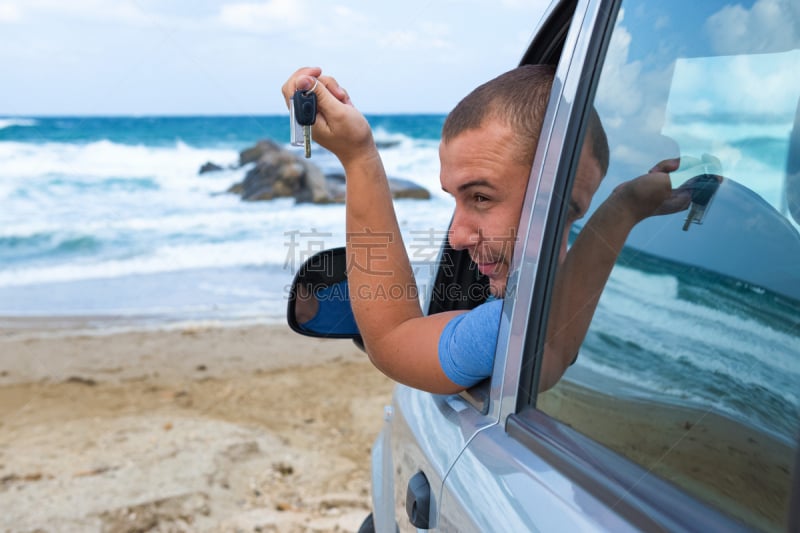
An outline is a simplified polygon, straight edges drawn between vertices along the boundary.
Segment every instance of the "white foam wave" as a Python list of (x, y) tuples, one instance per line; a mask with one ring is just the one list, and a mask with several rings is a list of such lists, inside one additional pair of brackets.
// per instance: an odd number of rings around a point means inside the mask
[[(7, 198), (15, 190), (34, 190), (44, 182), (59, 176), (67, 178), (69, 184), (93, 183), (103, 179), (140, 179), (144, 177), (155, 180), (160, 190), (197, 190), (205, 192), (218, 192), (244, 177), (246, 169), (234, 168), (198, 176), (199, 167), (209, 160), (225, 167), (233, 167), (238, 161), (238, 153), (231, 149), (196, 148), (179, 141), (171, 146), (128, 145), (102, 140), (85, 144), (0, 142), (0, 198)], [(381, 151), (388, 175), (408, 179), (428, 189), (434, 196), (445, 197), (439, 182), (438, 142), (434, 141), (419, 141), (399, 134), (400, 146)], [(316, 162), (329, 172), (338, 169), (338, 163), (327, 153), (321, 152)], [(387, 134), (389, 138), (395, 138), (395, 134)]]
[(202, 179), (197, 176), (200, 166), (207, 161), (213, 161), (225, 165), (235, 163), (239, 155), (233, 150), (190, 147), (179, 140), (172, 146), (158, 147), (120, 144), (105, 140), (85, 144), (0, 142), (0, 174), (5, 178), (26, 179), (44, 176), (61, 175), (90, 178), (154, 176), (164, 185), (174, 184), (178, 185), (188, 179)]
[[(669, 364), (675, 368), (689, 364), (702, 375), (725, 376), (740, 385), (771, 390), (793, 405), (800, 405), (800, 397), (793, 386), (776, 387), (775, 382), (796, 383), (800, 378), (794, 356), (796, 352), (796, 339), (792, 334), (780, 331), (726, 309), (713, 308), (677, 297), (677, 280), (669, 276), (648, 274), (625, 268), (618, 267), (604, 292), (591, 329), (605, 335), (612, 334), (617, 342), (640, 347), (657, 359), (653, 364)], [(595, 355), (587, 344), (587, 360), (595, 371), (615, 377), (636, 386), (641, 386), (642, 373), (621, 371), (619, 363), (605, 363), (603, 354)], [(677, 394), (686, 395), (685, 386), (681, 386), (681, 376), (660, 376), (656, 390), (668, 395)], [(618, 354), (624, 359), (626, 350), (622, 349)], [(623, 368), (631, 361), (621, 363)]]
[[(677, 403), (684, 405), (691, 405), (700, 406), (704, 410), (711, 406), (722, 412), (739, 417), (739, 413), (719, 401), (709, 402), (709, 398), (688, 390), (684, 387), (676, 386), (662, 379), (650, 379), (639, 373), (628, 372), (603, 364), (599, 358), (586, 357), (582, 350), (581, 355), (581, 370), (588, 370), (611, 381), (623, 384), (639, 395), (652, 398), (657, 396), (661, 402), (664, 397), (671, 398)], [(593, 383), (585, 383), (591, 387)]]
[(0, 129), (3, 129), (16, 126), (21, 127), (28, 127), (37, 125), (38, 122), (34, 119), (24, 118), (0, 118)]
[(409, 146), (415, 139), (401, 133), (391, 132), (383, 127), (378, 127), (373, 128), (373, 137), (378, 145), (398, 146), (402, 145)]
[(429, 190), (434, 197), (449, 198), (448, 194), (442, 191), (439, 176), (438, 142), (432, 141), (414, 141), (407, 146), (403, 145), (399, 149), (385, 150), (381, 151), (381, 156), (388, 175), (408, 179)]
[[(679, 381), (671, 381), (661, 376), (649, 378), (641, 373), (632, 372), (604, 364), (602, 354), (593, 354), (588, 350), (581, 350), (580, 367), (573, 372), (579, 382), (590, 388), (597, 388), (597, 379), (586, 379), (584, 369), (614, 382), (620, 383), (639, 396), (660, 402), (669, 399), (679, 406), (695, 406), (703, 411), (712, 410), (729, 416), (736, 420), (747, 419), (759, 425), (764, 425), (763, 420), (753, 420), (739, 408), (729, 404), (726, 400), (738, 398), (715, 394), (703, 395), (700, 389), (691, 390)], [(761, 384), (763, 388), (777, 394), (792, 405), (800, 406), (800, 399), (794, 391), (776, 390), (774, 383), (765, 386)], [(771, 425), (763, 428), (771, 432), (775, 432), (775, 427)], [(791, 439), (793, 437), (777, 432), (778, 436)], [(739, 374), (734, 377), (740, 380), (747, 375)], [(752, 385), (753, 381), (747, 379), (744, 383)], [(570, 375), (569, 369), (566, 375)]]
[(281, 199), (266, 203), (245, 203), (232, 196), (210, 198), (209, 205), (193, 205), (193, 209), (153, 216), (143, 216), (130, 209), (115, 217), (99, 217), (78, 221), (70, 225), (60, 220), (42, 219), (15, 220), (0, 226), (0, 237), (18, 237), (23, 238), (46, 234), (58, 234), (71, 229), (82, 234), (103, 235), (139, 232), (157, 232), (163, 236), (191, 232), (210, 238), (224, 237), (250, 229), (263, 235), (282, 235), (291, 231), (309, 232), (313, 229), (322, 232), (344, 231), (344, 206), (331, 205), (327, 206), (297, 205), (291, 199)]
[[(615, 310), (612, 315), (629, 326), (617, 328), (613, 331), (625, 332), (626, 340), (648, 347), (670, 358), (692, 357), (694, 353), (691, 347), (709, 345), (722, 352), (756, 359), (761, 363), (784, 372), (797, 372), (796, 363), (784, 355), (793, 353), (796, 340), (793, 336), (768, 327), (758, 321), (735, 314), (726, 309), (712, 308), (677, 297), (678, 281), (672, 276), (647, 274), (633, 269), (617, 266), (601, 299), (601, 306)], [(673, 343), (660, 349), (657, 338), (652, 335), (653, 330), (662, 330), (665, 338), (672, 338), (675, 332), (680, 332), (680, 338), (689, 349), (685, 352), (679, 352)], [(700, 357), (697, 364), (704, 364), (710, 360)], [(641, 323), (641, 328), (631, 326)]]
[[(220, 241), (178, 245), (162, 245), (144, 254), (125, 258), (76, 260), (35, 265), (27, 264), (22, 266), (0, 269), (0, 288), (103, 279), (109, 279), (135, 275), (146, 275), (214, 268), (271, 267), (283, 270), (289, 280), (305, 259), (324, 249), (344, 246), (345, 238), (343, 230), (339, 232), (320, 230), (316, 228), (304, 228), (296, 231), (257, 232), (245, 239), (232, 242), (224, 240), (224, 231)], [(438, 232), (435, 241), (404, 232), (407, 251), (411, 260), (420, 260), (424, 257), (433, 260), (440, 244)]]
[[(290, 264), (293, 269), (310, 254), (321, 249), (344, 245), (344, 205), (295, 204), (293, 199), (280, 199), (267, 202), (243, 202), (235, 195), (217, 194), (243, 178), (247, 168), (197, 175), (198, 168), (207, 160), (225, 165), (239, 160), (234, 150), (194, 148), (178, 142), (170, 146), (125, 145), (106, 140), (83, 144), (0, 142), (0, 198), (4, 207), (0, 214), (0, 237), (23, 238), (52, 235), (52, 242), (61, 242), (61, 236), (90, 236), (100, 243), (92, 256), (54, 255), (20, 264), (0, 265), (0, 287), (8, 287), (117, 277), (192, 269)], [(452, 212), (452, 201), (439, 191), (436, 142), (405, 139), (396, 147), (384, 151), (388, 174), (415, 181), (435, 194), (431, 202), (406, 200), (397, 202), (396, 209), (412, 260), (435, 255), (423, 247), (438, 248)], [(333, 156), (321, 150), (315, 162), (332, 171), (337, 164)]]
[(156, 249), (144, 256), (127, 259), (117, 259), (87, 263), (65, 263), (51, 266), (14, 268), (0, 271), (0, 287), (21, 286), (46, 282), (70, 282), (91, 279), (105, 279), (126, 276), (172, 272), (202, 268), (219, 268), (243, 266), (282, 265), (286, 260), (286, 250), (282, 247), (267, 246), (261, 241), (244, 242), (166, 246)]

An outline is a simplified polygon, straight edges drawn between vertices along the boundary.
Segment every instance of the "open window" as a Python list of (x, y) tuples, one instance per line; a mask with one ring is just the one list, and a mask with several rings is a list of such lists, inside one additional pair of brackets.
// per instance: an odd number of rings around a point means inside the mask
[[(428, 296), (427, 314), (433, 314), (447, 311), (472, 309), (485, 302), (489, 295), (487, 278), (480, 273), (466, 250), (454, 250), (445, 237), (443, 242), (436, 275)], [(557, 65), (560, 59), (576, 6), (575, 0), (558, 3), (547, 15), (522, 58), (519, 64), (542, 64)], [(489, 388), (489, 378), (460, 394), (484, 414), (488, 408)]]

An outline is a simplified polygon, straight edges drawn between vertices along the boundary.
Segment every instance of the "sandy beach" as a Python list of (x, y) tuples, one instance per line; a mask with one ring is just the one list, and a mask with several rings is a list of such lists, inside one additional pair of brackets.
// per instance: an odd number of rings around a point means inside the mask
[(0, 320), (0, 510), (0, 531), (355, 531), (369, 511), (369, 451), (382, 422), (383, 407), (390, 402), (392, 385), (351, 342), (304, 338), (277, 324), (222, 327), (218, 324), (178, 326), (160, 330), (132, 330), (121, 323), (66, 319), (5, 319)]
[[(369, 454), (394, 386), (351, 341), (313, 339), (300, 336), (281, 325), (178, 324), (157, 329), (131, 328), (129, 323), (104, 318), (0, 319), (0, 532), (43, 532), (307, 532), (356, 531), (370, 509)], [(749, 433), (721, 416), (665, 407), (619, 401), (564, 383), (539, 398), (541, 407), (617, 450), (749, 522), (768, 529), (785, 512), (792, 448)], [(609, 412), (628, 413), (613, 430), (594, 421), (611, 419)], [(752, 501), (750, 511), (734, 502)], [(716, 472), (730, 472), (720, 479)]]
[(625, 396), (609, 396), (565, 380), (537, 398), (537, 407), (644, 467), (648, 474), (654, 474), (674, 483), (685, 490), (759, 530), (774, 531), (784, 522), (789, 504), (794, 448), (763, 432), (707, 409), (700, 409), (654, 402)]

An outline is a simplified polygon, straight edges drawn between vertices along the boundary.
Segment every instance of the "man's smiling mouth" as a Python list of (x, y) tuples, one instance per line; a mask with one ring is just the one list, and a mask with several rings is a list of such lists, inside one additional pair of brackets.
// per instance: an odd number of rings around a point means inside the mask
[(483, 275), (491, 277), (499, 268), (500, 264), (498, 262), (478, 263), (476, 262), (478, 269)]

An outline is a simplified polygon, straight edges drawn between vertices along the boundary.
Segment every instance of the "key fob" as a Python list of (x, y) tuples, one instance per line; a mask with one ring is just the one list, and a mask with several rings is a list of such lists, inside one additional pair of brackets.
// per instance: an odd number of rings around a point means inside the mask
[(713, 174), (706, 173), (695, 177), (695, 182), (692, 189), (691, 196), (691, 202), (689, 212), (683, 227), (683, 231), (688, 231), (690, 224), (701, 224), (707, 212), (711, 202), (721, 182), (721, 178)]
[(315, 123), (316, 117), (316, 94), (312, 92), (296, 91), (292, 98), (293, 106), (293, 114), (297, 123), (302, 126), (311, 126)]

